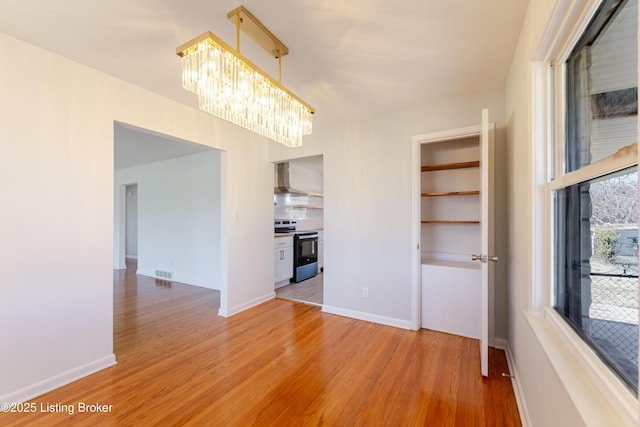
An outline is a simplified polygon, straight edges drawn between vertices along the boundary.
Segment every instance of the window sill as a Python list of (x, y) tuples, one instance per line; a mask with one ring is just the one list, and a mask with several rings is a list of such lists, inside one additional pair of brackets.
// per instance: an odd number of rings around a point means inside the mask
[(586, 424), (596, 426), (631, 425), (636, 426), (640, 424), (638, 397), (629, 389), (610, 371), (593, 351), (587, 346), (552, 308), (546, 307), (543, 317), (525, 311), (525, 316), (556, 372)]

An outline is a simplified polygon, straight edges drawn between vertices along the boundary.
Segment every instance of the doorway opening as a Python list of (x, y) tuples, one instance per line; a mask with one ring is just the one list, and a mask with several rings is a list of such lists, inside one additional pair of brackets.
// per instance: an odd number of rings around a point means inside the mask
[[(276, 297), (322, 306), (324, 299), (324, 191), (323, 155), (292, 159), (274, 165), (274, 231), (283, 231), (283, 226), (288, 233), (274, 232), (274, 285)], [(303, 275), (296, 274), (301, 271), (305, 271)]]
[[(475, 135), (453, 140), (428, 142), (421, 144), (421, 221), (420, 238), (422, 275), (421, 327), (448, 333), (480, 339), (480, 298), (480, 264), (471, 260), (471, 254), (481, 254), (480, 153), (479, 136)], [(457, 313), (454, 317), (449, 313)]]
[(413, 241), (416, 250), (412, 259), (413, 283), (412, 325), (415, 329), (426, 328), (473, 338), (479, 340), (482, 376), (488, 376), (488, 347), (494, 343), (493, 324), (493, 263), (499, 259), (494, 256), (493, 228), (493, 149), (495, 126), (488, 122), (488, 110), (482, 110), (482, 125), (413, 137), (412, 164), (413, 207), (412, 211)]
[(154, 278), (160, 282), (169, 283), (176, 282), (221, 291), (224, 298), (226, 292), (227, 266), (223, 259), (227, 244), (224, 215), (226, 204), (224, 198), (223, 153), (216, 149), (119, 122), (114, 122), (114, 241), (113, 264), (116, 271), (135, 267), (137, 274)]

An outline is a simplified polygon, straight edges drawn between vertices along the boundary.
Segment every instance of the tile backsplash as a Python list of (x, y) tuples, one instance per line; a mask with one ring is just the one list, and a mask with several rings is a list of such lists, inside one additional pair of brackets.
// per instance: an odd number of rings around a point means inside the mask
[(297, 220), (297, 229), (301, 231), (308, 230), (323, 229), (323, 200), (322, 196), (312, 195), (284, 194), (274, 194), (274, 218), (279, 219), (293, 219)]

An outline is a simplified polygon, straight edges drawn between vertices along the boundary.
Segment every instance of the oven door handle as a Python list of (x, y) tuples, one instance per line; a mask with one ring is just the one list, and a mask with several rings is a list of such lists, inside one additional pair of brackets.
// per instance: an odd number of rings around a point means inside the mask
[(313, 235), (299, 235), (296, 237), (300, 240), (307, 239), (316, 239), (318, 238), (317, 234)]

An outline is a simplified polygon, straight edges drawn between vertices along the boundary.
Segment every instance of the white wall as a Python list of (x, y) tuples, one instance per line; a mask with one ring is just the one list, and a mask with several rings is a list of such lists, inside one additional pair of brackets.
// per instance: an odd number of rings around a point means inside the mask
[(494, 254), (500, 260), (494, 264), (494, 305), (495, 309), (493, 326), (495, 337), (501, 339), (508, 339), (508, 292), (509, 244), (508, 240), (509, 230), (507, 225), (508, 211), (508, 198), (507, 187), (508, 183), (506, 158), (508, 150), (508, 144), (506, 128), (496, 129), (494, 141), (494, 229)]
[[(1, 257), (3, 282), (0, 299), (0, 325), (4, 326), (0, 356), (0, 402), (24, 400), (113, 363), (113, 302), (112, 270), (114, 221), (113, 182), (114, 120), (222, 150), (222, 240), (227, 245), (222, 257), (221, 314), (230, 314), (271, 297), (273, 293), (273, 235), (272, 166), (268, 161), (268, 144), (266, 140), (238, 127), (4, 35), (0, 33), (0, 55), (10, 59), (11, 66), (0, 66), (0, 139), (2, 146), (0, 161), (0, 192), (3, 202), (0, 214)], [(255, 253), (264, 253), (266, 257), (253, 257), (248, 269), (246, 253), (248, 246)]]
[(322, 194), (323, 190), (323, 176), (322, 172), (298, 164), (294, 161), (290, 161), (290, 175), (291, 185), (296, 189), (311, 193)]
[(171, 272), (173, 281), (220, 290), (221, 274), (220, 266), (221, 256), (221, 190), (220, 168), (221, 154), (217, 149), (205, 152), (131, 168), (115, 170), (115, 212), (118, 212), (120, 187), (136, 182), (138, 191), (138, 274), (154, 277), (156, 270)]
[[(502, 91), (435, 102), (426, 105), (379, 115), (315, 130), (312, 139), (305, 140), (303, 148), (295, 149), (270, 144), (271, 161), (312, 155), (323, 154), (324, 176), (324, 219), (325, 241), (324, 308), (328, 311), (409, 328), (411, 319), (411, 256), (412, 252), (411, 215), (412, 198), (411, 185), (411, 138), (415, 135), (479, 125), (481, 120), (481, 110), (487, 106), (490, 110), (490, 121), (496, 122), (497, 129), (504, 127), (504, 95)], [(496, 311), (496, 323), (506, 324), (506, 307), (498, 307)], [(362, 286), (369, 287), (368, 298), (362, 297)]]
[[(126, 193), (125, 212), (126, 210), (125, 227), (125, 253), (126, 257), (137, 259), (138, 253), (138, 202), (137, 204), (138, 195), (137, 184), (133, 183), (125, 186)], [(117, 206), (119, 202), (119, 197), (114, 199)], [(118, 209), (116, 208), (114, 212), (118, 212)], [(118, 245), (114, 244), (114, 249)], [(121, 265), (119, 263), (115, 265)]]

